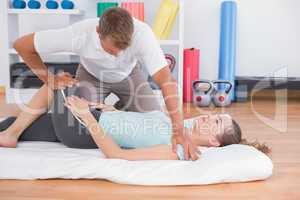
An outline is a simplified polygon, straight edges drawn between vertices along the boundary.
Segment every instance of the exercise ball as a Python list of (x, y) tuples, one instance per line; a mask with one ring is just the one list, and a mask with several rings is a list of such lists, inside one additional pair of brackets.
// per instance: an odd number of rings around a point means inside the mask
[(12, 3), (12, 7), (16, 9), (22, 9), (26, 8), (26, 2), (23, 0), (14, 0)]
[(59, 5), (56, 1), (52, 0), (48, 0), (46, 3), (46, 7), (49, 9), (56, 9), (60, 6)]
[(41, 7), (41, 3), (39, 1), (35, 0), (29, 0), (28, 3), (28, 7), (31, 9), (39, 9)]
[(61, 7), (64, 9), (73, 9), (74, 7), (74, 3), (72, 1), (68, 0), (63, 0), (61, 3)]

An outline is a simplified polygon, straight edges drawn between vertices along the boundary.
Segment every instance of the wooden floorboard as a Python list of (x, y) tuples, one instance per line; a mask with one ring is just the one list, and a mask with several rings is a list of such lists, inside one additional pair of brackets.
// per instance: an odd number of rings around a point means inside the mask
[[(255, 100), (254, 102), (240, 103), (233, 104), (230, 108), (223, 109), (209, 108), (199, 111), (189, 105), (184, 106), (185, 118), (194, 116), (200, 113), (215, 112), (223, 112), (232, 114), (240, 124), (245, 137), (252, 139), (258, 139), (267, 143), (272, 149), (271, 157), (274, 163), (274, 174), (269, 180), (246, 183), (237, 183), (200, 186), (166, 187), (151, 187), (122, 185), (100, 180), (44, 180), (28, 181), (6, 180), (0, 180), (0, 200), (28, 200), (45, 199), (49, 200), (76, 199), (102, 199), (106, 200), (115, 199), (128, 199), (132, 200), (139, 199), (163, 200), (170, 199), (174, 200), (181, 199), (197, 200), (204, 199), (244, 199), (248, 200), (259, 199), (263, 200), (270, 199), (274, 200), (278, 199), (295, 200), (300, 200), (300, 100), (296, 99), (288, 101), (287, 108), (287, 115), (276, 112), (276, 104), (274, 100), (267, 99), (263, 100)], [(287, 131), (281, 132), (266, 124), (261, 121), (258, 116), (263, 116), (273, 120), (275, 115), (280, 116), (280, 120), (287, 120)], [(279, 125), (282, 121), (274, 121), (274, 125)], [(280, 101), (279, 105), (284, 107), (284, 101)], [(0, 97), (0, 102), (3, 102)]]

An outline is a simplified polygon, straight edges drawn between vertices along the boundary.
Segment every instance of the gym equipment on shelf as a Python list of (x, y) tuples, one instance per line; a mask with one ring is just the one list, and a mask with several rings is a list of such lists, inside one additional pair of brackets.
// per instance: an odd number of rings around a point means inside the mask
[[(231, 103), (231, 92), (232, 94), (233, 85), (230, 81), (222, 80), (215, 80), (217, 81), (213, 81), (213, 85), (212, 100), (215, 106), (220, 107), (225, 107), (230, 105)], [(224, 87), (217, 87), (221, 84), (223, 84)], [(227, 89), (226, 87), (227, 85)]]
[(167, 39), (170, 37), (173, 27), (177, 14), (179, 10), (179, 4), (178, 0), (162, 0), (158, 11), (155, 18), (152, 29), (158, 39), (163, 39), (161, 40)]
[(74, 3), (70, 0), (63, 0), (61, 3), (62, 10), (63, 9), (74, 9)]
[(144, 21), (144, 3), (142, 2), (122, 2), (121, 5), (121, 7), (125, 9), (135, 18), (141, 20), (139, 21)]
[[(173, 55), (169, 54), (165, 54), (165, 57), (168, 63), (169, 68), (171, 72), (171, 74), (173, 74), (176, 66), (176, 59)], [(159, 88), (159, 87), (154, 81), (150, 75), (148, 75), (148, 81), (150, 85), (153, 90), (158, 90)]]
[(57, 2), (54, 0), (47, 0), (46, 4), (46, 8), (51, 9), (58, 9), (59, 5), (58, 2)]
[(35, 0), (29, 0), (28, 3), (28, 8), (33, 9), (40, 9), (41, 5), (41, 3), (39, 1)]
[[(193, 101), (194, 105), (201, 107), (206, 107), (210, 105), (211, 103), (211, 96), (213, 89), (213, 84), (211, 81), (207, 80), (197, 80), (193, 82), (193, 87), (192, 85), (193, 91)], [(200, 87), (204, 85), (206, 85), (209, 87)]]
[(26, 8), (26, 2), (23, 0), (13, 0), (12, 5), (13, 8), (16, 9), (22, 9)]
[[(15, 63), (10, 66), (10, 87), (13, 88), (20, 88), (18, 89), (25, 88), (40, 88), (43, 84), (43, 83), (30, 69), (27, 65), (26, 63)], [(45, 63), (49, 71), (54, 74), (57, 74), (61, 72), (66, 72), (70, 73), (73, 77), (75, 77), (77, 68), (79, 64), (80, 63), (71, 63), (65, 62), (67, 63)]]
[(236, 56), (236, 36), (237, 14), (237, 3), (233, 1), (224, 1), (221, 6), (221, 31), (220, 35), (219, 70), (219, 74), (218, 78), (221, 80), (229, 80), (233, 85), (233, 90), (231, 94), (231, 100), (235, 100), (234, 84), (235, 78)]
[(199, 49), (191, 48), (189, 49), (185, 49), (184, 52), (184, 58), (183, 77), (183, 102), (189, 102), (189, 103), (193, 102), (193, 92), (192, 87), (193, 81), (195, 81), (199, 79), (199, 73), (200, 55), (200, 51)]
[(114, 7), (118, 7), (118, 2), (99, 2), (97, 5), (97, 16), (100, 17), (101, 17), (102, 14), (108, 9)]

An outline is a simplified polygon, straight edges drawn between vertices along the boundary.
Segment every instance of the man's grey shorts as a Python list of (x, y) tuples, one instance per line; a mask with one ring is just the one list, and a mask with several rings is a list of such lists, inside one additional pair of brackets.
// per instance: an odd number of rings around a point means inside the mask
[(104, 82), (98, 79), (87, 71), (84, 67), (80, 65), (77, 71), (76, 79), (80, 81), (81, 90), (79, 95), (91, 101), (98, 102), (104, 102), (104, 99), (111, 93), (117, 95), (120, 100), (115, 106), (119, 109), (122, 110), (137, 112), (147, 112), (157, 110), (161, 110), (161, 107), (154, 93), (143, 72), (139, 66), (135, 67), (132, 71), (129, 76), (120, 82), (114, 83), (110, 83)]

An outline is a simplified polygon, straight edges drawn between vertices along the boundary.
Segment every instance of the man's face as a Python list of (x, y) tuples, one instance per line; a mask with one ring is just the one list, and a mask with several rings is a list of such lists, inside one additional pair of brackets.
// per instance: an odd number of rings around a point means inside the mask
[(118, 56), (118, 55), (122, 50), (114, 46), (114, 44), (111, 38), (110, 37), (106, 37), (101, 39), (100, 34), (99, 27), (97, 26), (96, 30), (99, 36), (100, 42), (101, 45), (104, 50), (108, 53), (114, 56)]
[(112, 39), (109, 37), (104, 38), (106, 39), (100, 39), (100, 42), (103, 49), (108, 53), (114, 56), (118, 56), (119, 54), (122, 50), (114, 46)]

